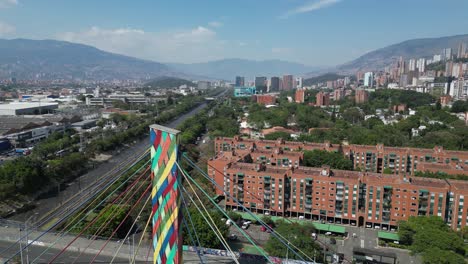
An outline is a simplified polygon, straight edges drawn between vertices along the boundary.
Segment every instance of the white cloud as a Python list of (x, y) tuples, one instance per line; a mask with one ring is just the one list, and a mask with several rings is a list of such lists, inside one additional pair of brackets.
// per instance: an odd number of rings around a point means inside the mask
[(247, 45), (247, 43), (245, 42), (239, 42), (238, 45), (242, 47)]
[(0, 8), (8, 8), (14, 6), (15, 6), (19, 3), (18, 2), (17, 0), (0, 0)]
[(15, 27), (6, 23), (0, 21), (0, 36), (9, 35), (7, 34), (14, 33), (16, 31)]
[(290, 10), (284, 14), (280, 16), (280, 18), (285, 19), (293, 15), (297, 14), (310, 12), (324, 8), (335, 4), (341, 1), (342, 0), (318, 0), (316, 1), (307, 3), (303, 5)]
[(218, 21), (211, 21), (213, 22), (209, 22), (208, 25), (215, 28), (218, 28), (223, 26), (223, 23)]
[(57, 35), (57, 38), (62, 40), (90, 45), (106, 51), (132, 56), (144, 59), (154, 60), (164, 62), (190, 62), (203, 61), (221, 58), (223, 53), (225, 42), (217, 38), (216, 32), (203, 26), (199, 26), (192, 29), (167, 32), (149, 32), (139, 29), (128, 28), (106, 29), (94, 26), (87, 30), (76, 32), (66, 32)]

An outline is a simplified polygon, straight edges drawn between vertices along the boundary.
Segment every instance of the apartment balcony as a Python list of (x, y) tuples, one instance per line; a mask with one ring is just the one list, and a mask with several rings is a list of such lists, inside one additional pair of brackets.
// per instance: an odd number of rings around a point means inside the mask
[(270, 194), (271, 193), (271, 189), (264, 189), (264, 194)]
[(312, 208), (312, 204), (305, 204), (305, 208), (307, 209), (311, 209)]
[(343, 201), (343, 197), (341, 196), (336, 196), (335, 199), (337, 201)]
[(418, 211), (427, 211), (427, 207), (420, 207), (419, 206)]

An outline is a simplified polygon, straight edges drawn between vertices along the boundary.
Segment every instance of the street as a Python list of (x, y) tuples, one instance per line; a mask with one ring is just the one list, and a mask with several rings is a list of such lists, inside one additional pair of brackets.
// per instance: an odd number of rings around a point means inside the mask
[[(22, 222), (32, 216), (33, 218), (31, 222), (33, 223), (41, 217), (45, 215), (52, 210), (54, 210), (61, 206), (61, 202), (65, 201), (77, 193), (83, 188), (90, 185), (95, 184), (96, 179), (115, 168), (119, 164), (129, 159), (140, 155), (143, 151), (149, 147), (149, 136), (136, 142), (128, 147), (114, 153), (112, 157), (106, 162), (100, 164), (92, 170), (76, 179), (72, 182), (68, 184), (67, 188), (60, 190), (59, 195), (45, 198), (35, 201), (35, 208), (26, 212), (13, 215), (9, 219)], [(204, 103), (185, 114), (180, 116), (165, 126), (173, 128), (177, 127), (181, 123), (199, 112), (205, 108), (208, 104)]]

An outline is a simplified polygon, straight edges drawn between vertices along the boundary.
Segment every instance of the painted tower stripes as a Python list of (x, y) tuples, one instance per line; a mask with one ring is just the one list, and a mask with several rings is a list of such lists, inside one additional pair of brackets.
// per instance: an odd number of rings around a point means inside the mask
[(153, 263), (163, 264), (182, 263), (182, 239), (180, 207), (180, 193), (178, 188), (179, 180), (176, 162), (178, 158), (178, 136), (179, 131), (169, 128), (157, 125), (150, 125), (151, 154), (152, 190), (152, 202), (153, 246), (154, 250)]

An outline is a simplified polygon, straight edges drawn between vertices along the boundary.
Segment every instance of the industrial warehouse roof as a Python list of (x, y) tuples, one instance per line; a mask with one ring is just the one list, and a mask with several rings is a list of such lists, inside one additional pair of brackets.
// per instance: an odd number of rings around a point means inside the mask
[(29, 129), (37, 127), (46, 126), (50, 125), (50, 123), (66, 123), (70, 122), (70, 119), (65, 118), (61, 116), (54, 115), (52, 116), (39, 116), (35, 117), (25, 116), (0, 116), (0, 135), (15, 133), (20, 131)]
[(41, 107), (54, 106), (58, 106), (58, 103), (44, 102), (33, 102), (21, 103), (17, 102), (19, 103), (0, 104), (0, 110), (15, 110), (32, 108)]

